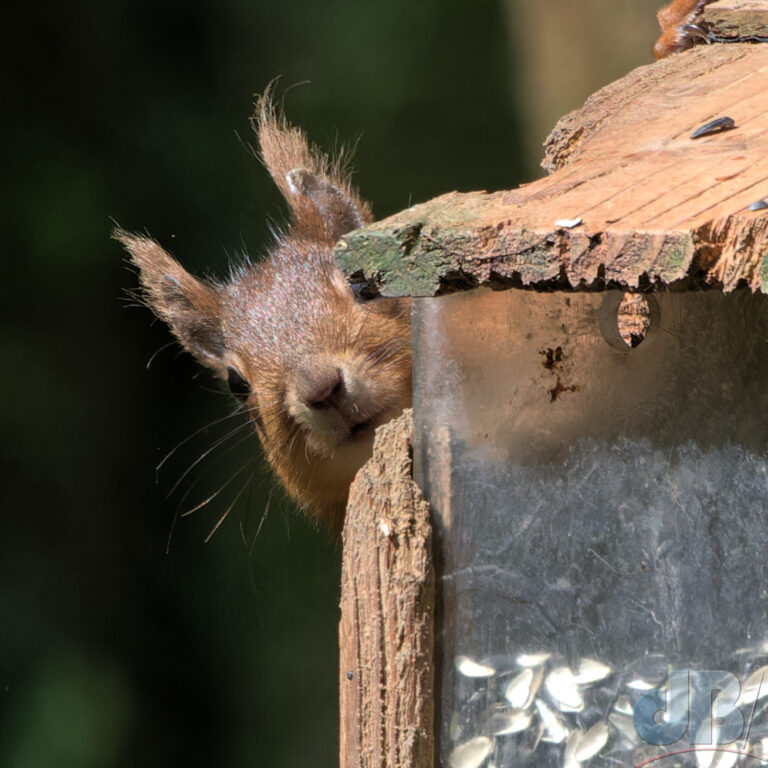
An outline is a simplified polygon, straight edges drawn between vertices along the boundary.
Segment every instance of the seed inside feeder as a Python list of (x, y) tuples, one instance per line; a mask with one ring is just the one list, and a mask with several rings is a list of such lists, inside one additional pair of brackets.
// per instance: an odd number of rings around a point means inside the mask
[(532, 717), (531, 713), (520, 709), (510, 707), (500, 704), (495, 704), (486, 714), (482, 728), (484, 733), (489, 736), (496, 736), (517, 733), (528, 728), (531, 723)]
[(491, 677), (495, 672), (495, 668), (478, 663), (466, 656), (460, 656), (456, 658), (456, 668), (459, 673), (467, 677), (480, 678)]
[(612, 672), (611, 668), (593, 659), (586, 658), (581, 661), (574, 679), (577, 684), (585, 684), (595, 682), (603, 679), (609, 676)]
[(576, 679), (571, 670), (565, 667), (561, 667), (552, 671), (547, 677), (545, 684), (547, 690), (553, 698), (558, 709), (564, 712), (578, 712), (584, 709), (584, 701), (577, 687)]
[(547, 705), (542, 699), (536, 699), (535, 704), (544, 729), (542, 736), (542, 741), (559, 744), (566, 740), (569, 734), (569, 730), (562, 722), (559, 718)]
[(451, 753), (448, 759), (449, 768), (479, 768), (487, 758), (491, 751), (493, 746), (493, 742), (491, 738), (480, 736), (482, 737), (476, 737), (456, 747)]
[(599, 753), (607, 743), (610, 736), (610, 732), (606, 723), (602, 721), (596, 724), (585, 733), (580, 740), (575, 752), (575, 757), (578, 762), (584, 762), (590, 759)]
[(527, 709), (531, 704), (541, 684), (544, 670), (542, 667), (536, 673), (530, 668), (524, 670), (510, 681), (505, 690), (504, 695), (507, 700), (514, 707), (521, 709)]

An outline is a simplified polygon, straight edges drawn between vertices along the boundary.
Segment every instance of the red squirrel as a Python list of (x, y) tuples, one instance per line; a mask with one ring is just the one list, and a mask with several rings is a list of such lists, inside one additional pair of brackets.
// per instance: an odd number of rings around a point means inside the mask
[(693, 43), (693, 36), (687, 26), (692, 25), (705, 6), (709, 4), (715, 0), (675, 0), (657, 12), (657, 17), (663, 33), (656, 42), (653, 48), (653, 52), (656, 59), (665, 57), (672, 53), (689, 48)]
[[(333, 246), (344, 234), (373, 221), (371, 209), (352, 186), (342, 156), (329, 157), (310, 144), (302, 131), (288, 124), (272, 105), (269, 92), (259, 100), (253, 121), (263, 162), (291, 209), (292, 221), (264, 261), (237, 268), (227, 281), (215, 282), (195, 278), (154, 240), (118, 229), (114, 233), (138, 268), (144, 302), (170, 329), (185, 349), (228, 384), (230, 391), (245, 404), (268, 461), (287, 490), (309, 514), (336, 529), (341, 523), (352, 478), (371, 453), (374, 430), (411, 404), (411, 352), (409, 307), (406, 298), (361, 302), (333, 260)], [(709, 0), (676, 0), (657, 13), (664, 33), (654, 47), (657, 59), (688, 45), (683, 25), (690, 23)]]
[(400, 413), (411, 401), (411, 338), (408, 300), (384, 299), (361, 301), (333, 260), (333, 246), (346, 233), (373, 220), (371, 209), (352, 186), (341, 153), (335, 158), (324, 155), (276, 111), (267, 92), (258, 102), (253, 122), (263, 162), (291, 209), (291, 225), (272, 248), (266, 260), (237, 268), (228, 280), (217, 282), (195, 278), (154, 240), (118, 229), (113, 236), (123, 244), (138, 269), (144, 302), (167, 324), (182, 346), (225, 382), (233, 394), (244, 402), (268, 461), (287, 490), (310, 515), (334, 528), (341, 526), (349, 488), (354, 475), (371, 454), (374, 429)]

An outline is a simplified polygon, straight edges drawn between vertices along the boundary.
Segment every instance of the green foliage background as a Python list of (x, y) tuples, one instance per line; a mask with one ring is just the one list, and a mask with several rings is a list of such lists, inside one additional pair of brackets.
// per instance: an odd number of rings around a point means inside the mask
[[(359, 138), (356, 180), (380, 217), (449, 190), (510, 188), (523, 180), (518, 126), (513, 56), (505, 39), (502, 7), (492, 1), (271, 0), (114, 0), (98, 4), (72, 0), (49, 7), (27, 4), (3, 11), (2, 76), (4, 111), (0, 182), (3, 265), (0, 389), (2, 512), (0, 519), (0, 764), (3, 768), (136, 766), (334, 766), (337, 761), (337, 648), (339, 550), (331, 536), (313, 529), (275, 492), (266, 523), (250, 552), (241, 537), (237, 517), (244, 515), (250, 537), (261, 518), (273, 484), (266, 472), (256, 477), (246, 502), (206, 545), (203, 540), (228, 504), (220, 500), (176, 524), (169, 555), (164, 551), (174, 514), (203, 499), (259, 451), (254, 437), (218, 459), (216, 451), (193, 469), (180, 491), (164, 499), (179, 475), (223, 433), (221, 425), (186, 442), (155, 480), (154, 465), (187, 435), (229, 412), (228, 400), (210, 392), (211, 381), (171, 346), (167, 331), (144, 308), (127, 308), (121, 296), (137, 282), (109, 234), (114, 220), (127, 229), (146, 229), (196, 272), (224, 273), (229, 256), (243, 250), (257, 256), (269, 237), (266, 217), (282, 220), (277, 192), (247, 149), (252, 95), (279, 74), (282, 88), (310, 80), (285, 94), (287, 115), (323, 146)], [(202, 474), (186, 501), (182, 492)]]

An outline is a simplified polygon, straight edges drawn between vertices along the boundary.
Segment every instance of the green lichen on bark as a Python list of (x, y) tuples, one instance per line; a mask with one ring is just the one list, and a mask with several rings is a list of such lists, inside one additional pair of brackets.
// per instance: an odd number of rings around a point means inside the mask
[[(593, 232), (558, 227), (535, 229), (508, 219), (492, 225), (479, 217), (475, 227), (465, 216), (456, 216), (456, 205), (440, 213), (420, 207), (419, 214), (434, 214), (414, 216), (414, 209), (347, 235), (336, 247), (335, 255), (342, 270), (355, 281), (371, 282), (381, 296), (428, 296), (480, 284), (497, 284), (499, 279), (549, 291), (556, 280), (562, 286), (602, 288), (601, 276), (612, 283), (637, 288), (642, 275), (655, 282), (670, 283), (683, 279), (694, 256), (695, 248), (690, 232), (616, 232), (612, 230)], [(472, 211), (476, 216), (478, 207), (470, 204), (462, 212)]]
[(690, 233), (673, 232), (665, 236), (657, 263), (656, 270), (660, 279), (667, 283), (681, 279), (685, 276), (694, 254), (694, 245)]
[(413, 253), (415, 242), (418, 237), (418, 225), (409, 228), (387, 232), (378, 232), (365, 229), (352, 233), (337, 244), (335, 254), (341, 269), (349, 276), (358, 276), (365, 280), (373, 282), (382, 296), (400, 296), (433, 295), (439, 286), (441, 268), (445, 266), (442, 258), (432, 259), (422, 252)]

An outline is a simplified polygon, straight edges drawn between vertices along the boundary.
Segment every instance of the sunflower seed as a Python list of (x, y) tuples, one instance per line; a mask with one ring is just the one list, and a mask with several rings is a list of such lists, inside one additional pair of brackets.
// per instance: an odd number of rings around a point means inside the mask
[(532, 717), (531, 713), (520, 709), (508, 707), (502, 704), (497, 703), (487, 711), (482, 727), (482, 731), (487, 735), (492, 736), (503, 735), (520, 732), (528, 728), (531, 723)]
[(465, 656), (458, 656), (455, 661), (455, 665), (458, 672), (466, 677), (479, 678), (489, 677), (495, 674), (495, 668), (480, 664)]
[(493, 740), (487, 737), (480, 736), (471, 739), (453, 749), (448, 758), (448, 763), (451, 768), (479, 768), (483, 763), (491, 752), (493, 745)]
[(544, 669), (543, 667), (535, 672), (530, 668), (524, 670), (512, 679), (504, 691), (504, 696), (514, 708), (525, 709), (529, 708), (540, 687), (543, 677)]
[(627, 685), (630, 689), (641, 691), (647, 691), (655, 689), (657, 686), (645, 680), (641, 679), (632, 679)]
[(575, 751), (575, 757), (578, 762), (584, 762), (590, 759), (599, 753), (608, 742), (610, 735), (610, 731), (608, 725), (602, 721), (594, 725), (583, 735), (578, 744)]
[(634, 707), (629, 697), (624, 695), (618, 697), (614, 705), (614, 709), (618, 712), (632, 717), (634, 713)]
[(578, 216), (577, 218), (569, 219), (568, 218), (560, 219), (555, 222), (555, 226), (570, 229), (576, 227), (582, 223), (582, 219)]
[(579, 730), (574, 730), (569, 735), (566, 741), (563, 764), (564, 768), (578, 768), (578, 761), (576, 758), (576, 752), (583, 736), (583, 732)]
[(638, 735), (634, 726), (633, 718), (628, 715), (614, 712), (609, 715), (609, 721), (615, 728), (620, 735), (631, 745), (635, 744), (638, 740)]
[(609, 676), (612, 672), (611, 668), (593, 659), (586, 658), (581, 661), (575, 676), (575, 680), (577, 684), (585, 684), (595, 682), (603, 679)]
[(694, 139), (699, 138), (704, 136), (729, 130), (735, 128), (735, 122), (731, 117), (723, 116), (707, 123), (698, 128), (689, 138)]
[(556, 744), (560, 744), (568, 738), (569, 734), (569, 730), (552, 710), (547, 705), (544, 701), (536, 698), (535, 705), (540, 717), (544, 730), (541, 738), (543, 741)]
[(564, 712), (579, 712), (583, 710), (584, 706), (584, 701), (577, 687), (576, 681), (572, 671), (566, 667), (561, 667), (552, 671), (547, 677), (545, 684), (547, 690), (553, 698), (558, 709)]

